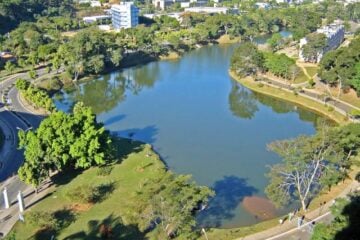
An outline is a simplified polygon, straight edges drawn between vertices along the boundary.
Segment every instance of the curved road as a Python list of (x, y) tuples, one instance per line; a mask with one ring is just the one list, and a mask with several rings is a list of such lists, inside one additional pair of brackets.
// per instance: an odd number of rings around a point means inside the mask
[[(28, 74), (26, 73), (19, 73), (6, 78), (0, 82), (0, 126), (3, 130), (4, 134), (6, 137), (3, 147), (0, 152), (0, 182), (1, 190), (5, 187), (7, 187), (10, 202), (14, 203), (16, 200), (16, 196), (19, 191), (25, 191), (28, 187), (27, 185), (20, 181), (16, 175), (17, 170), (21, 165), (23, 161), (23, 151), (17, 150), (18, 142), (18, 133), (19, 129), (26, 130), (30, 128), (37, 128), (44, 116), (37, 116), (30, 112), (19, 102), (18, 93), (14, 85), (17, 79), (20, 78), (29, 79)], [(3, 196), (0, 196), (0, 207), (3, 208), (4, 204)], [(40, 75), (45, 73), (45, 69), (40, 69), (36, 71)], [(4, 103), (10, 103), (6, 107)], [(3, 222), (1, 218), (0, 222)]]

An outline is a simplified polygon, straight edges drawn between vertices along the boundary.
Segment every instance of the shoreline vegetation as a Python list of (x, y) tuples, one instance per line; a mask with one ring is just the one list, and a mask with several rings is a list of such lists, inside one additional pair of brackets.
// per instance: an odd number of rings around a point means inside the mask
[(304, 97), (299, 95), (295, 95), (294, 93), (286, 91), (283, 89), (255, 82), (251, 77), (242, 78), (236, 75), (233, 71), (229, 70), (229, 74), (232, 78), (246, 87), (251, 90), (266, 95), (286, 101), (305, 108), (316, 113), (320, 115), (328, 118), (334, 121), (339, 124), (343, 124), (350, 123), (346, 116), (338, 112), (334, 109), (329, 110), (329, 107), (324, 105), (309, 98)]

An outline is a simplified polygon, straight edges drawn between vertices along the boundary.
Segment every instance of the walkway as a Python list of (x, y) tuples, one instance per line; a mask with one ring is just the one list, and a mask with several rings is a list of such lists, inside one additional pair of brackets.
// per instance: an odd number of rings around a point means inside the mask
[[(0, 206), (4, 208), (4, 201), (2, 195), (2, 191), (6, 186), (8, 193), (9, 199), (12, 205), (9, 209), (0, 209), (0, 232), (5, 235), (8, 233), (19, 218), (18, 213), (18, 207), (16, 198), (19, 191), (23, 192), (25, 197), (25, 206), (30, 206), (41, 198), (46, 194), (46, 190), (39, 194), (33, 194), (33, 188), (25, 184), (17, 177), (16, 172), (23, 162), (23, 152), (17, 149), (18, 141), (17, 133), (19, 129), (27, 130), (31, 127), (36, 128), (40, 123), (44, 116), (39, 116), (26, 106), (19, 100), (19, 95), (14, 85), (17, 79), (20, 78), (29, 79), (27, 72), (7, 76), (4, 80), (0, 82), (0, 101), (6, 105), (0, 107), (0, 126), (6, 137), (6, 140), (0, 154)], [(39, 76), (45, 73), (44, 69), (41, 68), (36, 70)]]
[(297, 90), (294, 85), (270, 76), (268, 75), (263, 74), (259, 74), (262, 78), (261, 82), (268, 85), (275, 87), (279, 87), (284, 90), (292, 92), (296, 90), (299, 95), (310, 99), (318, 102), (322, 104), (326, 104), (333, 107), (334, 109), (340, 113), (345, 116), (349, 116), (352, 110), (354, 109), (358, 109), (358, 108), (348, 103), (346, 103), (342, 101), (325, 95), (313, 89), (311, 89), (301, 88), (301, 90)]

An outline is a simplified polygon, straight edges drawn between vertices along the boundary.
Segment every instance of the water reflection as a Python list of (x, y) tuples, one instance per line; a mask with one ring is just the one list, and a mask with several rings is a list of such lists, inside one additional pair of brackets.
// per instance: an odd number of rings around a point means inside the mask
[(199, 226), (204, 227), (217, 227), (221, 226), (224, 220), (230, 220), (235, 217), (238, 205), (242, 202), (245, 197), (251, 196), (259, 191), (256, 188), (249, 186), (246, 179), (235, 176), (224, 176), (224, 178), (215, 182), (213, 187), (212, 187), (216, 194), (214, 198), (210, 200), (209, 205), (204, 211), (200, 212), (198, 218), (198, 222)]
[(78, 85), (75, 85), (73, 88), (65, 90), (66, 98), (60, 93), (55, 96), (56, 100), (63, 104), (68, 106), (67, 110), (71, 109), (76, 102), (81, 101), (87, 106), (91, 106), (95, 114), (99, 114), (105, 112), (107, 112), (126, 99), (126, 90), (135, 95), (139, 94), (143, 88), (152, 88), (158, 78), (159, 72), (159, 68), (158, 63), (151, 63), (146, 67), (136, 67), (127, 69), (123, 71), (116, 72), (105, 75), (97, 79)]
[(300, 119), (304, 121), (309, 122), (316, 124), (318, 119), (321, 117), (308, 110), (298, 107), (295, 105), (286, 101), (262, 94), (254, 92), (246, 88), (242, 85), (236, 81), (232, 81), (232, 85), (231, 90), (228, 97), (229, 107), (233, 115), (245, 119), (252, 119), (259, 110), (258, 104), (260, 103), (271, 108), (273, 112), (280, 114), (284, 114), (294, 112), (298, 114)]
[(235, 116), (246, 119), (252, 119), (258, 110), (257, 102), (255, 97), (253, 93), (247, 89), (242, 85), (234, 81), (232, 83), (232, 87), (228, 98), (229, 100), (229, 107), (231, 111)]

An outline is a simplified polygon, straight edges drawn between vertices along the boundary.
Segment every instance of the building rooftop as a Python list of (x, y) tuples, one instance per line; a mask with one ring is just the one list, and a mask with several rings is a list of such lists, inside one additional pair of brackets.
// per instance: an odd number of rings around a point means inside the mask
[(327, 38), (328, 36), (328, 38), (335, 34), (340, 30), (344, 28), (344, 26), (338, 23), (333, 23), (322, 27), (318, 29), (317, 30), (318, 33), (322, 33), (326, 35)]

